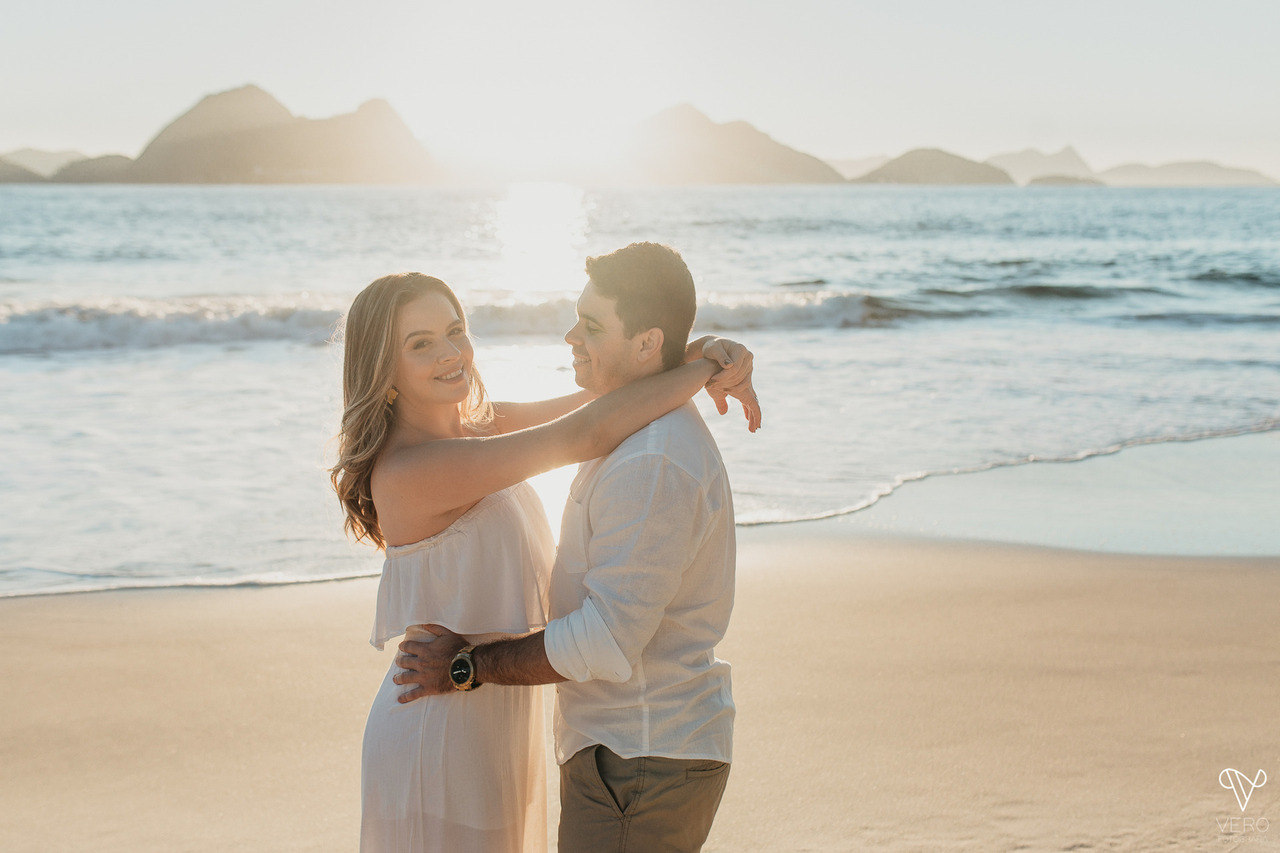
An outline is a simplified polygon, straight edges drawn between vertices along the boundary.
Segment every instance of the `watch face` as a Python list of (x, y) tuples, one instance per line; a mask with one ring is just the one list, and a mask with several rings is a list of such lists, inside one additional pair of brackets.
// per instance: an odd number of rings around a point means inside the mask
[(459, 659), (452, 662), (450, 668), (450, 677), (455, 685), (460, 685), (465, 684), (470, 677), (472, 669), (469, 661), (465, 659)]

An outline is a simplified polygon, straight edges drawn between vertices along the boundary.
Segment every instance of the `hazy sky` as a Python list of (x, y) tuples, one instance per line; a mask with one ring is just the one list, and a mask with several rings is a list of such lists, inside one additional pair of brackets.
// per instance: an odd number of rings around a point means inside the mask
[(876, 2), (797, 0), (490, 1), (382, 0), (348, 4), (317, 0), (225, 0), (213, 4), (165, 0), (29, 0), (7, 10), (0, 40), (0, 151), (26, 146), (136, 155), (160, 128), (206, 94), (256, 82), (297, 114), (318, 118), (352, 110), (367, 98), (386, 97), (434, 153), (535, 162), (556, 150), (581, 158), (605, 145), (611, 133), (674, 103), (690, 102), (718, 121), (745, 119), (786, 144), (826, 158), (896, 155), (914, 147), (942, 147), (976, 159), (1029, 147), (1050, 151), (1072, 143), (1097, 170), (1124, 163), (1204, 159), (1260, 169), (1280, 179), (1280, 3), (1273, 0), (1079, 0), (1075, 2), (914, 0)]

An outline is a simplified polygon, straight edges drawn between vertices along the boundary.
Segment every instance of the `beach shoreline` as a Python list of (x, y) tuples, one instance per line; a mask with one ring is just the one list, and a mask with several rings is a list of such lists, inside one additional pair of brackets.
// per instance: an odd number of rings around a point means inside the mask
[[(1217, 777), (1228, 768), (1280, 778), (1279, 709), (1280, 556), (1165, 556), (981, 540), (1036, 536), (1038, 518), (1086, 531), (1131, 518), (1131, 541), (1186, 542), (1160, 533), (1194, 518), (1215, 533), (1262, 523), (1280, 433), (1139, 449), (1071, 465), (1036, 465), (911, 483), (878, 506), (852, 517), (739, 528), (739, 582), (733, 622), (718, 654), (732, 664), (738, 714), (733, 771), (707, 852), (791, 851), (1280, 849), (1280, 786), (1263, 786), (1243, 810)], [(350, 850), (358, 846), (360, 744), (365, 716), (392, 655), (367, 645), (378, 580), (360, 578), (303, 584), (128, 590), (0, 598), (0, 804), (0, 848), (7, 851)], [(557, 814), (555, 768), (549, 765), (552, 828)], [(1248, 500), (1255, 514), (1238, 518)]]
[[(739, 591), (733, 623), (719, 653), (733, 664), (738, 718), (733, 775), (707, 851), (887, 849), (1049, 850), (1084, 844), (1099, 849), (1203, 849), (1234, 841), (1214, 821), (1242, 815), (1217, 775), (1225, 768), (1280, 768), (1274, 725), (1280, 682), (1274, 678), (1280, 635), (1272, 604), (1280, 598), (1280, 559), (1125, 556), (987, 543), (913, 540), (853, 534), (830, 523), (813, 523), (807, 531), (746, 530), (740, 534)], [(352, 850), (356, 845), (359, 817), (359, 754), (364, 715), (391, 656), (366, 645), (377, 582), (361, 579), (276, 587), (123, 591), (0, 600), (0, 719), (5, 720), (0, 845), (7, 850)], [(1245, 816), (1280, 821), (1280, 794), (1261, 788)]]

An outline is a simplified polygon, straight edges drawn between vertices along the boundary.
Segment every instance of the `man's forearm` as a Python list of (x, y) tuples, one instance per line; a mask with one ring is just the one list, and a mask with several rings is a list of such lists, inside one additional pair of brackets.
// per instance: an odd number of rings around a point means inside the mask
[(542, 630), (518, 638), (498, 641), (477, 646), (472, 654), (477, 680), (482, 684), (488, 683), (507, 685), (534, 685), (560, 683), (568, 680), (552, 667), (546, 654)]

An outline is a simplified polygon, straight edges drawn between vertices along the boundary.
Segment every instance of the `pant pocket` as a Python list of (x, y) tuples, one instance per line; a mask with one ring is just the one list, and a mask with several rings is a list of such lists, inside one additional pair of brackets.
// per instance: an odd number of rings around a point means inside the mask
[(623, 759), (604, 746), (595, 746), (594, 765), (601, 787), (614, 805), (620, 817), (626, 815), (629, 810), (633, 808), (639, 799), (644, 787), (646, 758)]
[(686, 768), (685, 775), (686, 780), (693, 781), (711, 779), (727, 772), (730, 765), (725, 762), (706, 761), (706, 762), (699, 761)]

